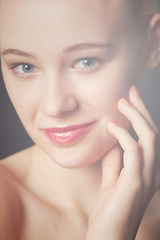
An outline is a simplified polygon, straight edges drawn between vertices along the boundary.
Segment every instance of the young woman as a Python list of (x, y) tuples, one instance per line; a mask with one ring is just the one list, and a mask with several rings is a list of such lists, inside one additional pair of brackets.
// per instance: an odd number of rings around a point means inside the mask
[[(34, 0), (0, 0), (0, 42), (1, 64), (4, 81), (10, 98), (25, 128), (35, 143), (34, 146), (7, 158), (0, 163), (0, 239), (7, 240), (100, 240), (158, 240), (160, 235), (160, 210), (159, 206), (160, 162), (158, 136), (158, 131), (136, 88), (137, 83), (144, 68), (152, 69), (158, 65), (160, 58), (160, 15), (156, 13), (156, 2), (149, 0), (108, 0), (104, 1), (80, 0)], [(137, 142), (128, 131), (131, 124), (139, 138)]]

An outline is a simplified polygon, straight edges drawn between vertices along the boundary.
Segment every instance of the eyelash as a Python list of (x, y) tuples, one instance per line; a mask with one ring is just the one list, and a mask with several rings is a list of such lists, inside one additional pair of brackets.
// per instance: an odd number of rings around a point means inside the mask
[[(78, 60), (72, 65), (72, 69), (79, 70), (87, 73), (96, 71), (101, 65), (104, 61), (103, 59), (95, 57), (85, 57), (87, 58), (82, 58)], [(12, 64), (9, 68), (9, 70), (12, 70), (16, 76), (17, 75), (19, 77), (28, 78), (26, 77), (31, 77), (37, 73), (37, 69), (34, 65), (27, 63), (14, 63), (16, 64)], [(34, 69), (32, 72), (24, 73), (26, 72), (21, 73), (17, 71), (16, 72), (16, 68), (26, 66), (24, 65), (28, 66), (27, 65)], [(85, 62), (85, 60), (87, 65), (87, 61), (88, 61), (92, 63), (91, 65), (93, 65), (91, 67), (87, 66), (86, 67), (84, 66)], [(83, 64), (83, 66), (78, 66), (79, 63), (79, 65)], [(22, 70), (23, 72), (23, 69)]]
[(34, 65), (27, 63), (14, 63), (16, 64), (12, 64), (9, 68), (9, 70), (12, 70), (15, 74), (16, 75), (20, 77), (29, 77), (38, 72), (36, 71), (35, 71), (28, 73), (24, 73), (26, 72), (22, 73), (21, 73), (15, 70), (17, 68), (21, 66), (22, 66), (22, 67), (26, 65), (27, 66), (29, 66), (37, 70), (37, 69)]

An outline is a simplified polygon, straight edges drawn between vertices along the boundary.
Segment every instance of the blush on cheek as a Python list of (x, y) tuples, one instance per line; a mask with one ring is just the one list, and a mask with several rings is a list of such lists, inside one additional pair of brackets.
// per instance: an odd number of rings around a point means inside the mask
[[(107, 105), (106, 112), (105, 111), (106, 119), (109, 120), (110, 120), (114, 122), (119, 126), (124, 128), (127, 129), (130, 127), (130, 121), (119, 111), (118, 106), (118, 102), (123, 95), (124, 97), (123, 93), (117, 94), (119, 96), (113, 97), (115, 98), (111, 100), (111, 103)], [(128, 90), (125, 94), (126, 100), (128, 97)]]

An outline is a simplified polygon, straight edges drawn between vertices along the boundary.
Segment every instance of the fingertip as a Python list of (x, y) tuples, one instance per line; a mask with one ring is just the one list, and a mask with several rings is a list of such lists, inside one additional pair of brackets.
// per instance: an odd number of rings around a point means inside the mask
[(134, 84), (130, 89), (130, 93), (139, 98), (140, 98), (140, 96), (139, 92), (135, 86)]
[(114, 127), (114, 128), (118, 127), (118, 125), (112, 121), (110, 120), (108, 120), (108, 126)]
[(112, 121), (109, 120), (107, 126), (108, 124), (108, 130), (110, 134), (117, 138), (116, 136), (117, 136), (118, 125)]
[(131, 105), (126, 99), (122, 98), (121, 98), (118, 103), (119, 104), (123, 104), (123, 106), (131, 106)]

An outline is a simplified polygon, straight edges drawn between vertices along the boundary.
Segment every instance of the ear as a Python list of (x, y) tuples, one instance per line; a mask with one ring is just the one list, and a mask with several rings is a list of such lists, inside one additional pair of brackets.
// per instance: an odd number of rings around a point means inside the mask
[(151, 69), (153, 69), (157, 67), (157, 66), (160, 62), (160, 14), (155, 14), (152, 18), (149, 24), (149, 36), (147, 48), (146, 68)]

